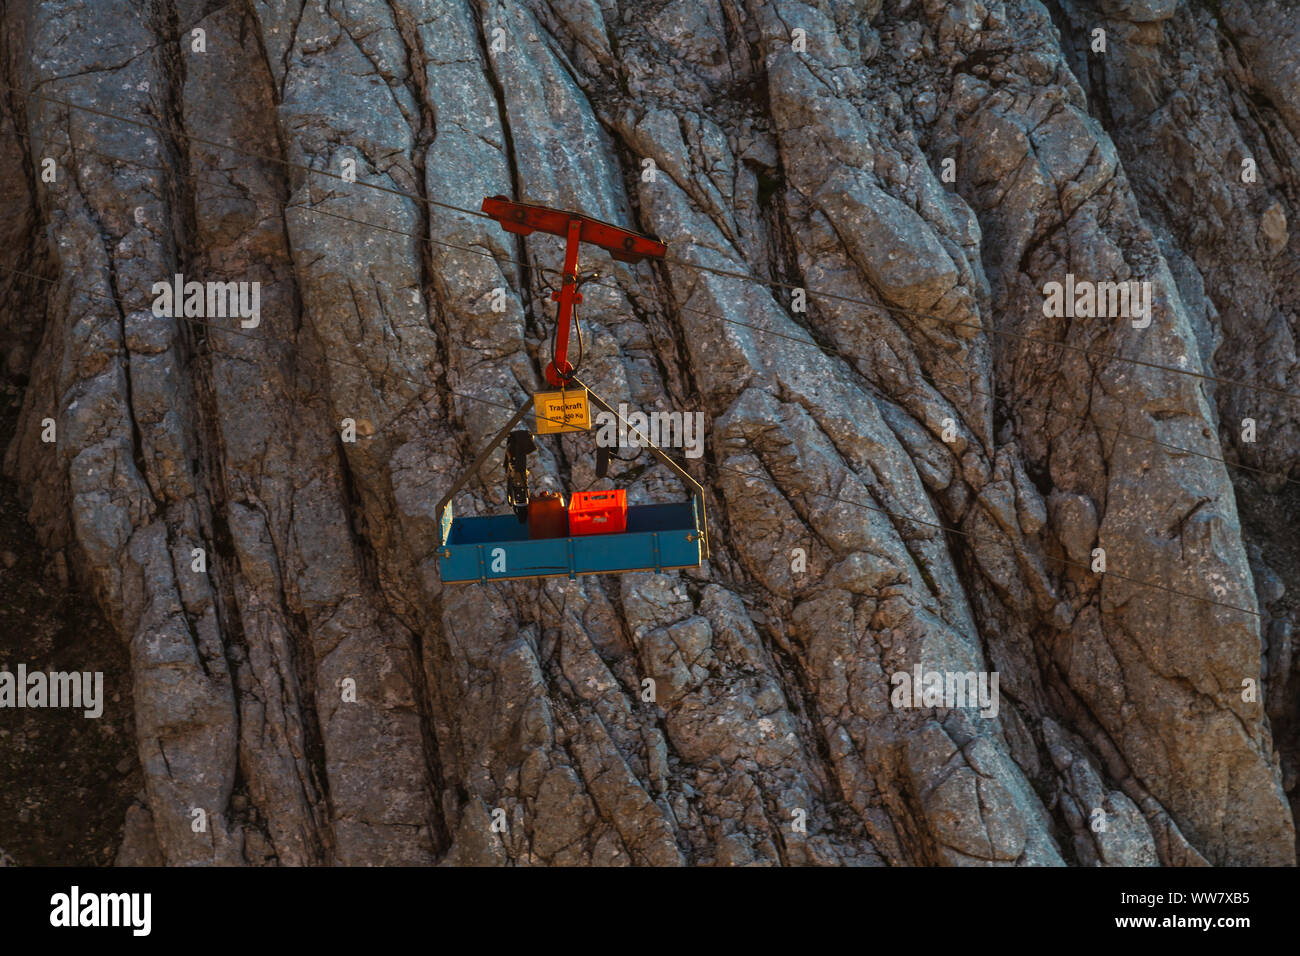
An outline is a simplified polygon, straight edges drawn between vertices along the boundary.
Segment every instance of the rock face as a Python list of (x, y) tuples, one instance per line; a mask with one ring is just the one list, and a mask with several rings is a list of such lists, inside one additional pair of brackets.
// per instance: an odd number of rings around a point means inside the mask
[[(5, 461), (42, 548), (63, 558), (129, 652), (142, 796), (127, 812), (118, 863), (1108, 865), (1295, 864), (1297, 669), (1300, 335), (1300, 8), (1286, 1), (665, 0), (393, 0), (369, 3), (22, 1), (6, 5), (3, 33), (0, 374), (25, 389)], [(705, 413), (705, 456), (689, 466), (707, 488), (715, 555), (703, 570), (445, 587), (437, 575), (435, 502), (541, 379), (554, 318), (536, 267), (559, 265), (559, 239), (515, 236), (462, 211), (497, 193), (572, 209), (658, 235), (671, 246), (668, 264), (630, 267), (585, 249), (583, 265), (604, 277), (584, 289), (585, 379), (615, 403)], [(179, 274), (203, 282), (260, 282), (260, 322), (155, 317), (153, 284)], [(1068, 280), (1146, 287), (1150, 318), (1051, 314), (1044, 287)], [(590, 436), (539, 440), (551, 487), (582, 489), (595, 477)], [(924, 675), (993, 673), (992, 707), (935, 707)], [(456, 502), (457, 514), (506, 510), (497, 458)], [(618, 464), (634, 503), (681, 497), (664, 470)]]

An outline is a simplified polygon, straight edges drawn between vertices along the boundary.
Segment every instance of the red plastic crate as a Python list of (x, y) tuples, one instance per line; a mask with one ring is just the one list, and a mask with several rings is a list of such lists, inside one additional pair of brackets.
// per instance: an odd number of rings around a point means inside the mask
[(568, 511), (569, 534), (573, 536), (625, 532), (627, 525), (627, 502), (625, 489), (577, 492), (573, 494)]

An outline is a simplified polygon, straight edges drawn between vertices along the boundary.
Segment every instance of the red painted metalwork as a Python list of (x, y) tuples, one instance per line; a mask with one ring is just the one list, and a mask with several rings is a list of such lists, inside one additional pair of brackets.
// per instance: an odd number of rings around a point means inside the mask
[(577, 287), (578, 246), (583, 242), (597, 245), (609, 251), (615, 260), (635, 264), (646, 258), (662, 259), (667, 253), (667, 246), (656, 238), (635, 232), (580, 214), (532, 204), (516, 202), (504, 196), (484, 198), (482, 211), (498, 221), (507, 232), (525, 236), (537, 231), (564, 237), (566, 242), (561, 288), (552, 293), (551, 300), (558, 302), (556, 343), (553, 358), (546, 368), (546, 379), (554, 388), (565, 385), (575, 370), (567, 359), (571, 320), (575, 320), (573, 308), (583, 300)]

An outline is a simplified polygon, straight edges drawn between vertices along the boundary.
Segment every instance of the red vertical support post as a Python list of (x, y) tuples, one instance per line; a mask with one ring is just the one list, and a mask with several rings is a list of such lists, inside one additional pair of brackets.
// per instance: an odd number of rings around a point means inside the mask
[(561, 288), (552, 294), (552, 299), (558, 302), (556, 345), (553, 359), (544, 370), (547, 380), (553, 387), (560, 387), (567, 383), (566, 376), (572, 372), (572, 367), (567, 360), (567, 351), (574, 304), (582, 302), (582, 295), (577, 290), (577, 269), (578, 251), (583, 222), (577, 218), (568, 220), (565, 257)]

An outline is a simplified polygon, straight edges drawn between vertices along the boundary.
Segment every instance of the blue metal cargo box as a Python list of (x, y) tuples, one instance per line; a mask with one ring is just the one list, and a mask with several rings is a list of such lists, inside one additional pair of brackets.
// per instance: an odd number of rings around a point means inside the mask
[(488, 581), (559, 575), (575, 575), (695, 567), (701, 565), (701, 538), (694, 498), (689, 502), (628, 506), (627, 530), (622, 533), (529, 540), (527, 523), (520, 523), (513, 514), (482, 517), (454, 518), (448, 505), (443, 521), (439, 565), (442, 582)]

